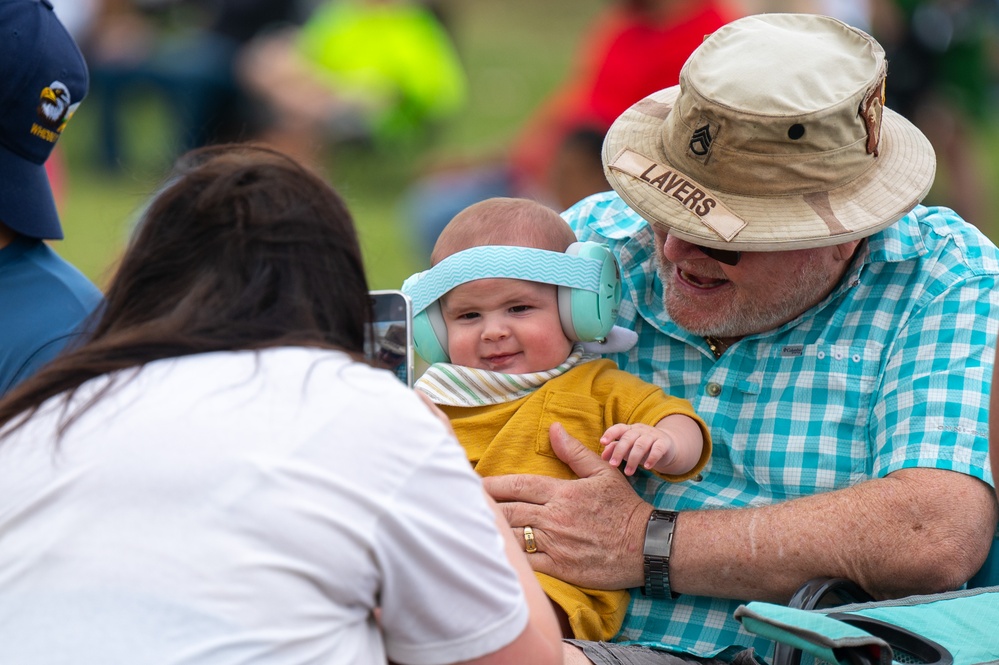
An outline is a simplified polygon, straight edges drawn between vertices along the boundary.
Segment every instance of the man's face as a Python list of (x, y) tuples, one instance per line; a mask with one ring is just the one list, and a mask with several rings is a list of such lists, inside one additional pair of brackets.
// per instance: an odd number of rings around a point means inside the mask
[(723, 338), (740, 337), (773, 329), (797, 317), (829, 294), (842, 277), (859, 242), (854, 241), (830, 247), (776, 252), (743, 252), (737, 265), (729, 266), (707, 257), (694, 245), (656, 229), (658, 271), (664, 285), (664, 304), (671, 318), (679, 325), (695, 334)]

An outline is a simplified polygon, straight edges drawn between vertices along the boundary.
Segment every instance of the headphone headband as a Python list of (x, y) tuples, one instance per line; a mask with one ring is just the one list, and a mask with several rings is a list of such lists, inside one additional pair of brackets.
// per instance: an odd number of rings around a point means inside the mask
[(452, 289), (462, 284), (479, 279), (504, 278), (518, 279), (599, 292), (603, 261), (597, 259), (538, 249), (515, 246), (480, 246), (467, 249), (447, 257), (431, 269), (418, 273), (407, 280), (402, 289), (412, 298), (414, 316), (425, 309)]

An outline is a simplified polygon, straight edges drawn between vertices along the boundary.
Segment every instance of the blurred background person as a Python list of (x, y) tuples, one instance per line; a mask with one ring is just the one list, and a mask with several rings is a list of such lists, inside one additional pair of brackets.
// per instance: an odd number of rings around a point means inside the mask
[(982, 167), (984, 160), (980, 153), (981, 135), (989, 131), (988, 124), (994, 114), (999, 70), (999, 4), (991, 0), (875, 0), (873, 34), (885, 47), (889, 65), (886, 88), (887, 104), (912, 121), (929, 139), (935, 150), (939, 166), (939, 175), (927, 199), (932, 204), (947, 205), (990, 235), (997, 231), (996, 215), (989, 201), (989, 184)]
[(301, 28), (265, 34), (251, 43), (239, 57), (238, 78), (253, 97), (251, 103), (263, 106), (268, 119), (256, 138), (311, 164), (322, 165), (330, 157), (328, 148), (340, 141), (362, 140), (377, 148), (395, 148), (404, 143), (423, 143), (439, 123), (455, 115), (466, 102), (465, 71), (450, 36), (434, 10), (415, 0), (331, 0), (320, 5)]
[(536, 190), (534, 197), (551, 200), (554, 179), (559, 178), (559, 172), (552, 169), (555, 158), (566, 138), (582, 128), (597, 128), (605, 132), (612, 122), (633, 103), (658, 90), (677, 84), (680, 70), (692, 51), (702, 42), (705, 36), (741, 14), (740, 8), (734, 3), (715, 0), (617, 0), (593, 21), (575, 57), (575, 67), (568, 77), (532, 115), (515, 141), (510, 156), (514, 176), (522, 180), (520, 188), (525, 191)]
[[(592, 20), (575, 55), (572, 70), (562, 83), (536, 108), (513, 141), (508, 153), (498, 158), (456, 168), (446, 167), (415, 183), (402, 202), (406, 216), (411, 219), (427, 257), (446, 222), (467, 206), (495, 195), (531, 198), (561, 211), (583, 196), (610, 189), (602, 176), (596, 177), (592, 166), (600, 162), (599, 141), (616, 117), (633, 103), (655, 91), (677, 84), (682, 64), (705, 36), (741, 14), (740, 6), (720, 0), (615, 0)], [(565, 155), (582, 156), (585, 162), (576, 164)]]
[(89, 0), (99, 4), (80, 43), (91, 66), (95, 99), (100, 113), (98, 149), (101, 165), (115, 171), (129, 159), (129, 146), (125, 144), (125, 119), (135, 111), (138, 96), (151, 93), (168, 109), (172, 135), (170, 142), (174, 154), (212, 143), (245, 139), (256, 133), (261, 119), (235, 76), (234, 62), (243, 47), (259, 33), (282, 26), (299, 24), (311, 13), (315, 0)]

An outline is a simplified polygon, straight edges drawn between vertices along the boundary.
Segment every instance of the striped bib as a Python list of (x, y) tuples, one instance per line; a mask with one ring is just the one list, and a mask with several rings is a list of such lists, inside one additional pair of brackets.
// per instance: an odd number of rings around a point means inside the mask
[(546, 371), (520, 374), (511, 374), (446, 363), (435, 363), (419, 378), (414, 387), (425, 394), (436, 404), (465, 407), (472, 407), (498, 404), (517, 400), (532, 393), (549, 380), (564, 374), (576, 365), (596, 357), (585, 353), (583, 347), (576, 343), (566, 361), (554, 368)]

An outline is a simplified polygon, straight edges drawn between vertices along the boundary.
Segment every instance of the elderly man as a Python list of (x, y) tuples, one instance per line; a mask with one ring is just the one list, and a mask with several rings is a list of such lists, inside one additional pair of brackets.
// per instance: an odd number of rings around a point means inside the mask
[(999, 249), (951, 210), (919, 206), (934, 178), (935, 160), (929, 142), (911, 123), (883, 106), (886, 75), (884, 51), (869, 35), (826, 16), (770, 14), (741, 18), (710, 35), (686, 63), (679, 86), (655, 93), (621, 115), (608, 134), (602, 158), (614, 191), (587, 198), (565, 213), (580, 239), (607, 242), (621, 262), (625, 292), (620, 322), (639, 333), (636, 347), (615, 357), (620, 366), (691, 401), (710, 427), (716, 448), (700, 479), (671, 485), (643, 475), (634, 487), (555, 425), (552, 445), (581, 478), (571, 482), (521, 475), (485, 479), (516, 531), (532, 526), (537, 552), (528, 555), (535, 569), (585, 587), (633, 589), (628, 616), (615, 644), (574, 642), (565, 649), (569, 663), (668, 663), (696, 656), (726, 660), (749, 646), (764, 654), (770, 644), (741, 630), (731, 613), (744, 600), (786, 601), (799, 585), (816, 576), (848, 576), (880, 598), (959, 587), (980, 567), (992, 541), (997, 515), (987, 457), (988, 398), (999, 313)]

